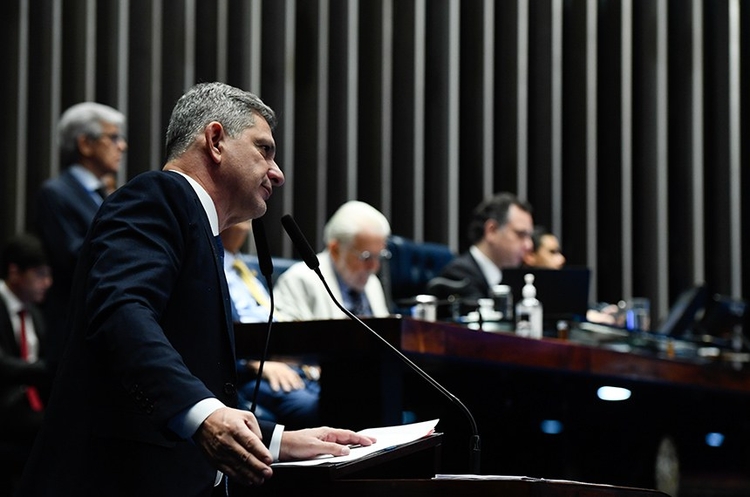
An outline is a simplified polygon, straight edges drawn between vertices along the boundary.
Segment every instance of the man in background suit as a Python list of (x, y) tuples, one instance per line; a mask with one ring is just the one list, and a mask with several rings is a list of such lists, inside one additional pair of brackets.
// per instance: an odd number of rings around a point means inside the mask
[(51, 263), (54, 282), (44, 306), (45, 314), (49, 326), (51, 361), (58, 362), (65, 339), (62, 333), (77, 259), (89, 227), (107, 192), (106, 180), (116, 175), (127, 146), (124, 133), (126, 121), (122, 113), (108, 106), (93, 102), (83, 102), (70, 107), (62, 114), (57, 129), (62, 173), (57, 177), (46, 181), (36, 195), (36, 226)]
[(5, 462), (0, 469), (0, 493), (5, 494), (4, 485), (14, 486), (21, 472), (23, 460), (39, 430), (43, 420), (44, 405), (51, 381), (51, 376), (45, 361), (45, 330), (44, 321), (36, 305), (42, 301), (52, 281), (50, 268), (40, 241), (32, 235), (21, 234), (13, 237), (6, 243), (0, 255), (0, 334), (0, 421), (0, 441), (18, 447), (19, 459), (16, 466)]
[[(502, 279), (502, 269), (518, 267), (522, 264), (523, 258), (532, 248), (532, 233), (533, 229), (532, 208), (528, 203), (519, 199), (512, 193), (501, 192), (485, 200), (475, 208), (468, 229), (468, 236), (471, 246), (468, 251), (457, 257), (443, 268), (440, 276), (446, 279), (456, 281), (465, 280), (466, 284), (462, 289), (446, 292), (470, 299), (475, 299), (489, 297), (491, 287), (500, 283)], [(437, 291), (439, 298), (448, 296)]]
[(20, 494), (30, 496), (59, 495), (210, 495), (225, 474), (232, 482), (260, 484), (272, 475), (271, 461), (313, 457), (319, 454), (348, 455), (348, 444), (370, 445), (373, 439), (345, 430), (327, 428), (287, 431), (282, 426), (258, 422), (252, 413), (237, 409), (237, 382), (231, 309), (218, 234), (229, 225), (263, 215), (274, 187), (283, 185), (284, 176), (275, 161), (274, 112), (255, 95), (218, 82), (195, 85), (176, 102), (167, 130), (164, 170), (141, 173), (111, 195), (96, 215), (82, 248), (71, 299), (71, 333), (47, 408), (46, 419), (24, 473)]
[[(291, 428), (297, 428), (319, 424), (318, 407), (320, 386), (317, 380), (320, 370), (316, 367), (273, 361), (265, 361), (263, 368), (262, 377), (259, 381), (255, 414), (258, 418), (281, 423)], [(240, 251), (247, 239), (252, 226), (249, 220), (224, 229), (220, 234), (224, 248), (224, 267), (232, 303), (232, 317), (235, 322), (250, 323), (268, 321), (270, 310), (270, 295), (255, 273), (244, 262)], [(251, 409), (256, 389), (257, 375), (260, 365), (260, 361), (240, 359), (238, 363), (238, 373), (241, 385), (238, 390), (240, 407)]]
[[(317, 255), (320, 265), (320, 271), (338, 301), (356, 315), (382, 317), (390, 315), (382, 285), (376, 274), (379, 270), (381, 258), (391, 257), (386, 245), (391, 232), (389, 223), (383, 214), (369, 204), (352, 200), (340, 206), (324, 226), (325, 250)], [(274, 295), (278, 311), (286, 318), (294, 320), (341, 319), (347, 317), (331, 300), (319, 278), (304, 262), (297, 262), (281, 274), (274, 288)]]

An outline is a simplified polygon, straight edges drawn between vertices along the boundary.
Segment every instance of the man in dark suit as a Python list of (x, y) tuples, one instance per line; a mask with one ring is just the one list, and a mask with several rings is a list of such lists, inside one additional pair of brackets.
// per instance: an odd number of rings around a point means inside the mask
[[(40, 241), (32, 235), (20, 234), (11, 238), (3, 248), (0, 269), (0, 358), (0, 417), (3, 421), (0, 425), (0, 438), (4, 440), (17, 440), (30, 443), (41, 425), (43, 405), (30, 397), (38, 394), (41, 401), (51, 382), (44, 360), (45, 332), (45, 323), (36, 305), (42, 302), (52, 282), (50, 267)], [(35, 388), (36, 392), (28, 396), (27, 385)]]
[[(502, 269), (520, 266), (526, 253), (532, 250), (532, 239), (533, 223), (531, 206), (511, 193), (501, 192), (485, 200), (475, 208), (468, 229), (468, 236), (471, 246), (468, 251), (462, 254), (446, 265), (440, 276), (449, 280), (460, 281), (465, 279), (466, 285), (460, 290), (446, 289), (445, 292), (456, 294), (464, 298), (473, 299), (489, 297), (491, 287), (500, 283), (502, 278)], [(440, 297), (448, 296), (440, 293)]]
[(274, 112), (254, 95), (221, 83), (197, 84), (177, 101), (167, 129), (165, 169), (141, 174), (109, 196), (96, 216), (81, 252), (71, 299), (71, 333), (47, 409), (45, 422), (23, 477), (21, 495), (210, 495), (223, 474), (240, 483), (259, 484), (272, 475), (271, 462), (325, 454), (342, 455), (350, 452), (346, 444), (371, 444), (372, 440), (347, 430), (326, 428), (286, 431), (279, 425), (259, 423), (250, 411), (237, 410), (237, 382), (229, 295), (221, 259), (223, 251), (215, 241), (219, 231), (238, 222), (263, 215), (273, 188), (281, 186), (285, 178), (275, 162)]
[(44, 403), (52, 379), (44, 360), (45, 348), (45, 327), (41, 314), (35, 305), (42, 301), (51, 283), (51, 272), (40, 241), (35, 236), (20, 234), (10, 239), (3, 248), (0, 260), (0, 417), (0, 442), (14, 448), (17, 456), (16, 464), (4, 463), (0, 469), (0, 493), (4, 493), (4, 485), (13, 485), (20, 475), (23, 460), (42, 424)]
[(62, 172), (58, 177), (45, 181), (36, 196), (36, 226), (45, 248), (51, 260), (54, 282), (44, 305), (45, 314), (49, 327), (51, 360), (57, 363), (65, 338), (62, 333), (76, 262), (88, 229), (106, 193), (105, 179), (117, 174), (124, 153), (127, 148), (124, 132), (126, 123), (124, 115), (111, 107), (93, 102), (84, 102), (72, 106), (63, 113), (58, 124), (58, 137)]

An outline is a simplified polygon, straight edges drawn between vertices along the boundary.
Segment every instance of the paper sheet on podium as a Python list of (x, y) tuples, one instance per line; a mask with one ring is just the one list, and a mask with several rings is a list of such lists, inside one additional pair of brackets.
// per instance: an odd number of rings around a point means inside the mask
[(439, 419), (429, 421), (395, 426), (365, 429), (357, 433), (376, 438), (376, 442), (369, 447), (356, 447), (352, 448), (349, 455), (336, 457), (328, 455), (317, 457), (309, 460), (275, 463), (271, 467), (290, 466), (312, 466), (324, 464), (334, 464), (353, 461), (378, 452), (386, 451), (433, 434)]

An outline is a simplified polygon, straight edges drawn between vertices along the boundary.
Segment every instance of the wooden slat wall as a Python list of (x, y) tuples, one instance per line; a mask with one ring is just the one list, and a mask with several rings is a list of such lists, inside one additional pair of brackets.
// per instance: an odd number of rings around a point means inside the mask
[(512, 190), (534, 203), (536, 222), (550, 226), (561, 238), (569, 263), (593, 267), (593, 299), (614, 301), (632, 296), (650, 297), (656, 320), (664, 316), (680, 292), (705, 280), (713, 291), (742, 299), (748, 292), (750, 277), (743, 261), (750, 210), (747, 167), (747, 86), (750, 20), (741, 0), (370, 0), (218, 0), (211, 2), (191, 0), (10, 0), (0, 20), (0, 42), (4, 48), (4, 77), (0, 79), (0, 207), (0, 236), (32, 228), (34, 193), (42, 181), (59, 172), (54, 130), (57, 118), (68, 105), (89, 98), (120, 108), (129, 116), (129, 150), (119, 181), (161, 166), (164, 129), (174, 100), (193, 82), (219, 79), (257, 92), (279, 112), (279, 161), (289, 181), (271, 200), (267, 223), (274, 255), (293, 256), (292, 247), (276, 221), (285, 213), (293, 214), (316, 247), (322, 246), (322, 224), (338, 205), (353, 197), (372, 203), (389, 216), (396, 234), (420, 240), (446, 243), (457, 251), (466, 249), (465, 229), (470, 210), (491, 191)]

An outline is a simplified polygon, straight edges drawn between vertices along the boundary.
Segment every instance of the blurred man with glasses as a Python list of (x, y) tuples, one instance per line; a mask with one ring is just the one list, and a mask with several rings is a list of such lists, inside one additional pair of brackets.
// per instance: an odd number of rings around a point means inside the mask
[[(386, 247), (391, 232), (389, 223), (383, 214), (368, 204), (358, 201), (349, 201), (342, 205), (329, 219), (324, 228), (325, 249), (317, 255), (320, 262), (320, 270), (336, 299), (355, 315), (381, 317), (390, 315), (382, 284), (377, 276), (382, 260), (391, 256)], [(280, 315), (293, 320), (336, 319), (347, 317), (331, 300), (319, 278), (303, 261), (292, 266), (280, 276), (274, 290), (275, 303)]]
[(450, 288), (435, 289), (439, 297), (446, 297), (449, 293), (468, 299), (475, 299), (489, 297), (491, 288), (502, 282), (502, 269), (519, 267), (522, 263), (524, 256), (533, 249), (532, 237), (533, 229), (532, 206), (511, 193), (501, 192), (485, 200), (474, 209), (468, 229), (468, 238), (471, 245), (468, 251), (457, 257), (444, 268), (440, 276), (445, 279), (462, 283)]
[(72, 106), (63, 113), (57, 126), (61, 173), (57, 177), (47, 180), (41, 187), (36, 198), (36, 227), (50, 260), (54, 281), (47, 298), (44, 308), (49, 329), (50, 349), (50, 359), (53, 366), (57, 361), (65, 338), (62, 332), (72, 284), (74, 270), (83, 241), (96, 212), (111, 189), (106, 182), (118, 173), (123, 156), (127, 148), (125, 133), (126, 120), (124, 114), (113, 108), (96, 102), (83, 102)]

